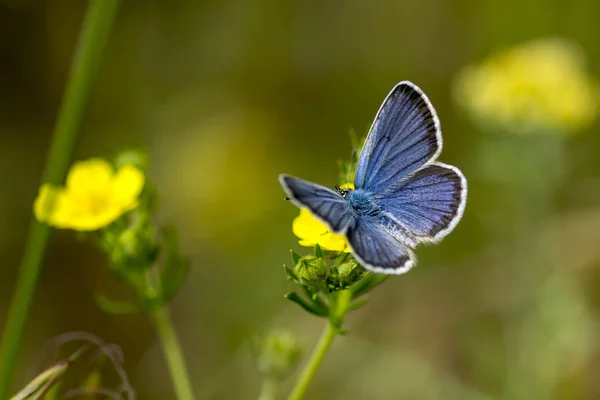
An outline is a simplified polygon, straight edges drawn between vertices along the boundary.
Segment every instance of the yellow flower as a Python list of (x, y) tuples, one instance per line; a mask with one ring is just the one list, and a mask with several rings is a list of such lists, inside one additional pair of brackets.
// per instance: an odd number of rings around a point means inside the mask
[(123, 165), (116, 173), (110, 163), (103, 159), (92, 158), (88, 160), (75, 163), (71, 168), (68, 174), (65, 187), (59, 187), (49, 184), (43, 184), (34, 205), (34, 212), (37, 219), (57, 228), (81, 231), (92, 231), (105, 227), (127, 212), (137, 207), (139, 195), (143, 188), (145, 180), (144, 174), (138, 168), (131, 164)]
[(583, 55), (577, 46), (565, 40), (557, 38), (547, 38), (533, 41), (496, 54), (489, 58), (479, 65), (465, 68), (456, 80), (455, 91), (458, 102), (476, 117), (491, 121), (511, 130), (526, 132), (534, 130), (570, 131), (589, 125), (597, 117), (600, 98), (600, 91), (597, 82), (587, 74)]
[[(311, 247), (317, 244), (322, 248), (326, 250), (350, 252), (345, 236), (331, 232), (327, 226), (313, 215), (307, 208), (301, 208), (299, 216), (294, 219), (292, 227), (293, 233), (300, 239), (299, 244), (307, 247)], [(352, 184), (344, 184), (340, 188), (354, 188)]]

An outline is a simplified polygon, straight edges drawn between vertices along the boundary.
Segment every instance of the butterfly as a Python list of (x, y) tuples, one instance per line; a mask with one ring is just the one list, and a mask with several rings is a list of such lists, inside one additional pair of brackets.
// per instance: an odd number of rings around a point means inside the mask
[(456, 167), (436, 161), (442, 149), (442, 136), (438, 116), (428, 98), (419, 87), (408, 81), (402, 81), (395, 86), (387, 96), (376, 115), (358, 160), (354, 178), (354, 189), (332, 189), (298, 178), (283, 174), (279, 176), (279, 180), (289, 199), (298, 207), (306, 207), (333, 232), (345, 235), (352, 254), (365, 268), (378, 273), (393, 274), (403, 274), (415, 265), (416, 259), (412, 250), (420, 244), (438, 242), (453, 230), (463, 215), (467, 196), (467, 182), (462, 172)]

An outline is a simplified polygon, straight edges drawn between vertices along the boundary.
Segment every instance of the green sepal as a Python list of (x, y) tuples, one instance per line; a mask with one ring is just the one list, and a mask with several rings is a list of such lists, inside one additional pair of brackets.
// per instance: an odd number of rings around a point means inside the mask
[(297, 253), (293, 250), (290, 250), (293, 263), (294, 266), (299, 265), (297, 264), (301, 261), (302, 257)]
[(384, 282), (388, 279), (389, 275), (381, 274), (371, 272), (362, 279), (350, 288), (353, 295), (353, 300), (367, 293), (376, 287)]
[(347, 261), (352, 255), (349, 253), (343, 252), (341, 253), (335, 254), (335, 257), (333, 257), (335, 261), (335, 264), (338, 265), (343, 263)]
[(339, 256), (341, 254), (339, 253), (341, 252), (337, 251), (322, 249), (321, 247), (321, 249), (324, 259), (333, 260)]
[(288, 276), (288, 279), (297, 284), (300, 284), (300, 280), (299, 279), (293, 271), (293, 270), (288, 267), (284, 264), (283, 266), (285, 271)]
[(314, 248), (314, 255), (319, 259), (323, 259), (324, 257), (323, 251), (322, 250), (319, 244), (317, 243)]
[(289, 300), (297, 304), (301, 307), (308, 312), (321, 317), (328, 317), (327, 310), (323, 310), (319, 308), (316, 304), (312, 304), (308, 302), (302, 298), (295, 292), (290, 292), (286, 294), (285, 293), (284, 297)]

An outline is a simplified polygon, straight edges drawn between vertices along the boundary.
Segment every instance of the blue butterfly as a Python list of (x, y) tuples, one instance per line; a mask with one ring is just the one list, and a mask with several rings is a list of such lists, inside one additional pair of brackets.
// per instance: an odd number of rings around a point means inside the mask
[(453, 230), (461, 218), (466, 204), (467, 184), (465, 177), (458, 168), (435, 161), (442, 151), (442, 138), (439, 119), (427, 96), (413, 83), (403, 80), (391, 90), (379, 110), (371, 127), (357, 164), (354, 180), (355, 189), (331, 189), (298, 178), (283, 174), (279, 176), (279, 181), (292, 202), (299, 207), (306, 207), (334, 232), (345, 235), (353, 255), (364, 267), (375, 272), (389, 274), (402, 274), (414, 266), (416, 259), (411, 249), (422, 243), (437, 242)]

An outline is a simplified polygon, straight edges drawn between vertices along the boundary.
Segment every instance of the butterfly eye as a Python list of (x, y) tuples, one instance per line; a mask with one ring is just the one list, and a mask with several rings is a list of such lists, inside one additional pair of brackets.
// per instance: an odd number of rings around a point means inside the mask
[(334, 185), (334, 190), (344, 198), (346, 198), (348, 194), (351, 190), (352, 189), (343, 189), (336, 185), (335, 187)]

